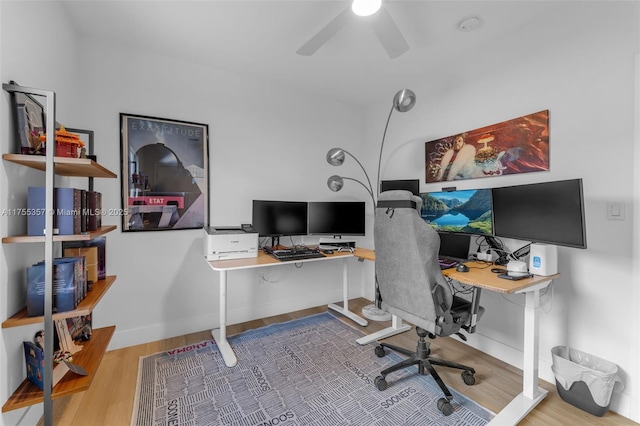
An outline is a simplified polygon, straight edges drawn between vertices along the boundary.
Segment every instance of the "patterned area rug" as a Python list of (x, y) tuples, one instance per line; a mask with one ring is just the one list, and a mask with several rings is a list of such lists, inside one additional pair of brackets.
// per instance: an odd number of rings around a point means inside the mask
[(250, 426), (316, 425), (321, 426), (348, 425), (385, 426), (412, 425), (484, 425), (493, 417), (492, 413), (452, 389), (454, 413), (446, 417), (437, 409), (437, 401), (443, 395), (431, 376), (417, 376), (417, 367), (387, 376), (389, 386), (384, 392), (376, 389), (374, 379), (382, 369), (401, 360), (401, 356), (392, 352), (379, 359), (374, 353), (375, 342), (361, 347), (354, 341), (364, 334), (326, 312), (300, 319), (248, 331), (228, 338), (239, 359), (237, 366), (226, 367), (214, 341), (210, 340), (140, 358), (138, 383), (132, 425), (227, 425)]

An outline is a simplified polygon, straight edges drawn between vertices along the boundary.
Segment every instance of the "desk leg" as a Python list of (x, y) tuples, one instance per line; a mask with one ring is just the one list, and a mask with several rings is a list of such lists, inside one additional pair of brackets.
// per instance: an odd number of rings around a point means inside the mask
[(220, 271), (219, 296), (219, 322), (220, 324), (218, 329), (213, 329), (211, 333), (218, 346), (218, 347), (227, 367), (234, 367), (237, 363), (237, 358), (227, 339), (226, 332), (226, 325), (227, 315), (226, 311), (227, 305), (227, 271)]
[(395, 335), (409, 330), (413, 327), (409, 326), (411, 325), (403, 324), (402, 319), (392, 314), (392, 326), (371, 334), (358, 339), (356, 341), (358, 344), (363, 345)]
[(343, 258), (343, 308), (335, 304), (329, 304), (328, 308), (333, 310), (349, 318), (355, 322), (362, 326), (368, 326), (368, 321), (349, 310), (348, 303), (348, 271), (347, 258)]
[(490, 423), (494, 425), (515, 425), (527, 415), (540, 401), (546, 397), (548, 391), (538, 386), (539, 325), (539, 321), (537, 309), (540, 301), (540, 288), (535, 288), (525, 293), (524, 330), (524, 349), (523, 372), (523, 392), (514, 398)]

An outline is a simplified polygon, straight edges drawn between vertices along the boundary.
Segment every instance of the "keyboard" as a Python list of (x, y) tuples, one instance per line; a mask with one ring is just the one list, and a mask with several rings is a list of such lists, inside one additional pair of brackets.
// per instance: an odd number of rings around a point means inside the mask
[(317, 249), (299, 248), (301, 249), (269, 249), (265, 248), (265, 251), (277, 259), (281, 261), (292, 261), (310, 259), (321, 258), (326, 256)]
[(440, 267), (441, 270), (448, 269), (457, 266), (459, 262), (459, 260), (449, 258), (445, 257), (439, 257), (438, 260)]

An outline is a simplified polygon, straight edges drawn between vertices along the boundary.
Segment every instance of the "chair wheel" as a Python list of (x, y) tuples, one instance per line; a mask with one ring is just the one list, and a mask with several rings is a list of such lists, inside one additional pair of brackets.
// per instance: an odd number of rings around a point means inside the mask
[(377, 346), (374, 351), (377, 356), (379, 357), (383, 357), (387, 354), (382, 346)]
[(463, 378), (464, 383), (470, 386), (475, 384), (475, 379), (474, 375), (471, 371), (467, 370), (466, 370), (461, 373), (462, 380)]
[(383, 376), (379, 376), (375, 378), (374, 383), (376, 387), (379, 391), (383, 391), (387, 389), (387, 383), (384, 377)]
[(448, 416), (452, 414), (453, 412), (453, 407), (450, 402), (446, 399), (442, 398), (438, 400), (437, 405), (438, 409), (441, 411), (444, 416)]

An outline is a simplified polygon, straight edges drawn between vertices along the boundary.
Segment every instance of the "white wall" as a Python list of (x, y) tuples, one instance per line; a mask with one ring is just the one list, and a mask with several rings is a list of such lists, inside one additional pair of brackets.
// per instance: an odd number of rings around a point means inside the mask
[[(442, 89), (434, 90), (428, 79), (401, 82), (416, 92), (419, 101), (413, 111), (392, 117), (383, 162), (383, 179), (424, 177), (424, 142), (485, 126), (546, 109), (550, 110), (550, 171), (518, 175), (461, 181), (446, 184), (422, 184), (422, 191), (437, 191), (443, 186), (456, 186), (460, 189), (493, 187), (574, 178), (583, 178), (586, 209), (588, 250), (559, 247), (560, 278), (555, 281), (540, 310), (540, 374), (553, 384), (554, 378), (550, 368), (552, 346), (566, 345), (616, 363), (626, 384), (625, 391), (614, 393), (610, 408), (636, 420), (640, 418), (637, 407), (640, 383), (638, 343), (640, 328), (636, 312), (640, 302), (638, 298), (637, 249), (633, 244), (634, 217), (633, 201), (637, 196), (637, 137), (634, 133), (638, 112), (634, 107), (634, 89), (637, 75), (633, 65), (638, 51), (639, 18), (637, 2), (569, 2), (555, 14), (555, 21), (546, 21), (518, 30), (529, 34), (530, 43), (524, 43), (518, 56), (502, 50), (499, 42), (470, 53), (460, 61), (460, 70), (451, 77), (454, 84), (443, 84)], [(471, 344), (517, 366), (522, 365), (523, 296), (503, 296), (484, 291), (481, 302), (487, 310)], [(389, 99), (370, 109), (365, 126), (366, 134), (373, 138), (380, 134), (380, 126), (391, 99), (391, 93)], [(623, 202), (626, 207), (626, 221), (607, 221), (606, 202)], [(506, 241), (513, 250), (520, 247), (524, 242)]]
[[(211, 224), (228, 226), (251, 222), (251, 199), (315, 200), (364, 198), (357, 190), (333, 195), (326, 187), (326, 178), (333, 172), (324, 159), (327, 150), (336, 144), (349, 148), (360, 140), (359, 125), (360, 113), (345, 106), (287, 91), (277, 87), (151, 53), (142, 52), (94, 40), (82, 40), (79, 49), (83, 64), (82, 83), (86, 88), (86, 105), (77, 117), (84, 126), (96, 130), (96, 153), (100, 162), (112, 170), (119, 170), (119, 113), (124, 112), (210, 124)], [(108, 236), (108, 273), (119, 276), (116, 284), (96, 310), (94, 320), (101, 324), (116, 323), (118, 327), (112, 343), (113, 348), (209, 328), (218, 324), (218, 276), (202, 259), (201, 229), (163, 232), (118, 232)], [(306, 264), (302, 269), (289, 266), (266, 270), (231, 273), (228, 310), (229, 322), (233, 323), (341, 300), (341, 270)], [(102, 191), (106, 205), (120, 206), (119, 182), (103, 181), (96, 183), (97, 190)], [(353, 264), (353, 281), (358, 284), (362, 264)], [(107, 218), (111, 222), (120, 226), (120, 218)], [(360, 294), (359, 285), (354, 285), (354, 294)], [(274, 282), (266, 284), (261, 275)], [(318, 242), (309, 237), (306, 242)]]

